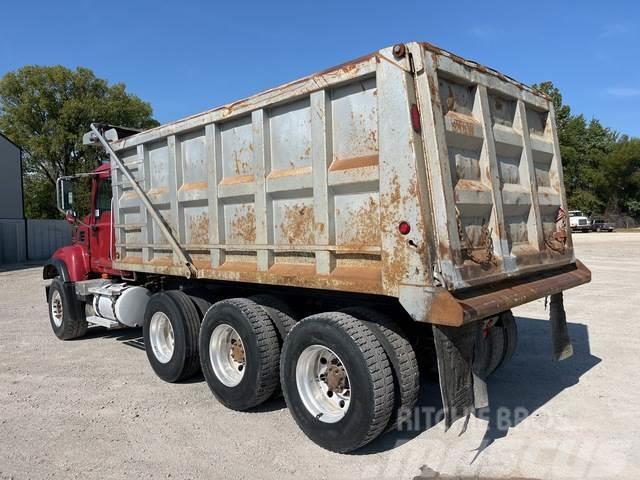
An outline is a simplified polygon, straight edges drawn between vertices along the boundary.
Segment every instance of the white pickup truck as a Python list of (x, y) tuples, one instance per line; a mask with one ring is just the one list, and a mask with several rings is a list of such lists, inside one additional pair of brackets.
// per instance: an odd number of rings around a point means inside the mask
[(572, 232), (579, 232), (577, 231), (587, 232), (591, 231), (591, 223), (587, 217), (581, 211), (577, 210), (572, 210), (574, 211), (569, 211), (569, 215), (570, 225)]

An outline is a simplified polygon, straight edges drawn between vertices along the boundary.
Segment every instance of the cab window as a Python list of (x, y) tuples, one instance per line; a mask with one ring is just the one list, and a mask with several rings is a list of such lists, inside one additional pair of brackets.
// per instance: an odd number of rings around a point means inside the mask
[(96, 209), (100, 215), (101, 214), (106, 211), (110, 211), (111, 207), (112, 189), (110, 180), (103, 180), (99, 182), (98, 187), (96, 198)]

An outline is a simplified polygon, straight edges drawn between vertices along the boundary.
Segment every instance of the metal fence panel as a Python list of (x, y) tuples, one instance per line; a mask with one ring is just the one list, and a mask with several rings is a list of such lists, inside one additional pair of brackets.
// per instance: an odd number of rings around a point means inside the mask
[(20, 263), (26, 260), (24, 219), (0, 219), (0, 265), (7, 265)]
[(71, 243), (71, 225), (64, 220), (55, 220), (31, 219), (27, 221), (27, 254), (29, 260), (44, 260), (50, 257), (55, 250), (60, 247)]

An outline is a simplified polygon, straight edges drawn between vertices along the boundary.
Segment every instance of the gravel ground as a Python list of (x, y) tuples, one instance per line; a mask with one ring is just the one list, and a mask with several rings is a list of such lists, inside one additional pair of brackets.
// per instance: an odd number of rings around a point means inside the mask
[(158, 379), (148, 366), (140, 330), (92, 330), (86, 338), (65, 342), (57, 340), (50, 329), (40, 267), (0, 272), (0, 458), (0, 478), (251, 478), (385, 478), (402, 479), (461, 476), (493, 478), (640, 478), (639, 434), (640, 430), (640, 377), (639, 316), (640, 296), (640, 234), (628, 233), (574, 235), (578, 256), (592, 269), (594, 282), (564, 294), (575, 356), (561, 363), (552, 362), (548, 323), (543, 300), (515, 309), (521, 341), (512, 362), (494, 375), (489, 384), (492, 413), (471, 419), (466, 433), (459, 436), (463, 421), (458, 421), (447, 433), (435, 412), (441, 406), (437, 385), (424, 382), (419, 406), (410, 425), (402, 431), (389, 434), (351, 455), (341, 455), (324, 451), (306, 439), (292, 420), (282, 400), (275, 400), (248, 414), (227, 410), (214, 399), (202, 377), (183, 384), (167, 384)]

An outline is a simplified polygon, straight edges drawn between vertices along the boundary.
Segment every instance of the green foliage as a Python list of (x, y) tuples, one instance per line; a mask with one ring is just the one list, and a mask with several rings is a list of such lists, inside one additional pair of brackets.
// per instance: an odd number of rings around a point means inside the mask
[[(109, 85), (107, 81), (97, 78), (90, 69), (79, 67), (74, 71), (61, 66), (27, 66), (6, 74), (0, 81), (0, 130), (25, 150), (23, 164), (25, 176), (25, 213), (30, 218), (50, 218), (60, 216), (55, 207), (55, 179), (60, 176), (92, 171), (100, 162), (101, 149), (82, 145), (82, 135), (88, 131), (91, 122), (101, 122), (138, 128), (149, 128), (159, 124), (153, 118), (151, 105), (126, 91), (123, 83)], [(77, 192), (78, 198), (87, 197), (86, 187)]]
[(640, 139), (631, 139), (603, 126), (597, 119), (586, 121), (583, 115), (572, 115), (570, 107), (564, 104), (559, 90), (550, 82), (544, 82), (533, 86), (538, 90), (548, 95), (552, 100), (556, 114), (558, 134), (563, 165), (565, 187), (570, 207), (594, 214), (627, 214), (638, 216), (640, 212)]

